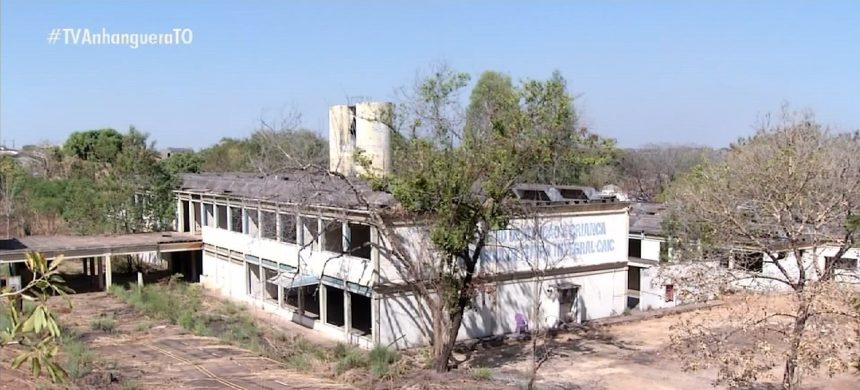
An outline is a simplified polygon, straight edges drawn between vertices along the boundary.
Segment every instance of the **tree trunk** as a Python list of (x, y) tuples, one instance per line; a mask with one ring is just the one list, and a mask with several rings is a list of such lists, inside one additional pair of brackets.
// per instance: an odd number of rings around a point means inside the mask
[(803, 297), (801, 297), (790, 339), (790, 344), (785, 365), (784, 376), (782, 384), (784, 390), (795, 390), (799, 389), (801, 378), (800, 368), (798, 366), (798, 356), (803, 335), (809, 315), (809, 302)]
[(459, 305), (458, 303), (457, 310), (452, 317), (448, 326), (447, 329), (443, 329), (443, 333), (446, 335), (440, 344), (439, 354), (437, 355), (434, 364), (434, 369), (436, 372), (443, 373), (448, 371), (449, 367), (449, 361), (453, 351), (462, 321), (465, 305)]

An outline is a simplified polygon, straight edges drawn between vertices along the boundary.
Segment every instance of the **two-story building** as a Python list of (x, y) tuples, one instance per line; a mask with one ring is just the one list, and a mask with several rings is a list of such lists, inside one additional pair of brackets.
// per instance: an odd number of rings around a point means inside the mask
[[(431, 338), (431, 317), (413, 289), (417, 275), (403, 271), (403, 260), (420, 264), (433, 256), (425, 221), (405, 218), (389, 194), (373, 190), (354, 175), (359, 168), (348, 162), (357, 147), (366, 152), (374, 168), (384, 172), (391, 167), (387, 153), (390, 128), (382, 119), (390, 106), (378, 103), (362, 103), (355, 106), (334, 106), (330, 111), (331, 172), (291, 171), (278, 176), (230, 174), (186, 174), (177, 195), (177, 231), (201, 234), (203, 245), (201, 284), (230, 298), (245, 301), (341, 340), (367, 347), (379, 344), (403, 347), (425, 345)], [(515, 332), (518, 318), (526, 320), (532, 328), (618, 315), (625, 309), (627, 284), (628, 204), (598, 193), (591, 188), (570, 186), (518, 185), (510, 196), (522, 202), (524, 213), (505, 229), (494, 231), (482, 256), (478, 271), (482, 287), (465, 315), (459, 338), (474, 338)], [(389, 234), (405, 245), (406, 260), (391, 256)]]

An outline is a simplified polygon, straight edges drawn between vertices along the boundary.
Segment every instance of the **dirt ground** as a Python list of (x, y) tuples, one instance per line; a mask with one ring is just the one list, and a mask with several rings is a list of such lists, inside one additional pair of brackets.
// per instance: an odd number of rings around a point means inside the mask
[[(72, 294), (73, 311), (59, 314), (63, 324), (79, 332), (96, 357), (92, 372), (66, 386), (91, 389), (350, 389), (354, 387), (286, 369), (279, 363), (229, 345), (214, 338), (191, 335), (177, 326), (144, 318), (124, 303), (104, 293)], [(9, 369), (6, 363), (0, 366), (0, 388), (26, 389), (51, 387), (45, 380), (34, 380), (25, 372)], [(112, 314), (117, 327), (110, 333), (91, 329), (90, 320), (104, 314)], [(0, 353), (3, 362), (9, 362), (15, 351), (4, 348)]]
[[(551, 358), (540, 369), (537, 384), (540, 389), (654, 389), (701, 389), (714, 388), (711, 383), (716, 377), (716, 370), (705, 370), (694, 372), (684, 372), (681, 368), (682, 362), (668, 350), (669, 328), (679, 321), (680, 316), (691, 315), (723, 315), (724, 305), (708, 309), (611, 325), (600, 326), (594, 329), (558, 335), (556, 339), (558, 355)], [(509, 341), (496, 346), (478, 347), (468, 364), (473, 367), (485, 367), (493, 369), (495, 381), (505, 384), (516, 384), (523, 383), (530, 369), (530, 343)], [(829, 378), (825, 375), (804, 378), (804, 388), (814, 389), (851, 390), (860, 388), (860, 375), (848, 373)], [(773, 380), (760, 388), (777, 388), (782, 372), (782, 366), (772, 371)]]

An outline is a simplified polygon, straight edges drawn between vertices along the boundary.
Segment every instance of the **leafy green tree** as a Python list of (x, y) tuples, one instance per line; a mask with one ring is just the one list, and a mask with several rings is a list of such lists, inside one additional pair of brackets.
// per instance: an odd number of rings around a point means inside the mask
[(204, 161), (200, 155), (192, 152), (193, 153), (176, 153), (164, 159), (160, 163), (164, 171), (173, 175), (178, 175), (184, 173), (200, 173)]
[(115, 160), (117, 155), (122, 151), (124, 136), (112, 128), (79, 132), (75, 132), (70, 135), (63, 147), (66, 152), (82, 160), (91, 161), (110, 162)]
[(534, 182), (549, 184), (581, 184), (594, 167), (611, 163), (615, 158), (615, 141), (590, 132), (586, 127), (581, 124), (573, 106), (573, 98), (567, 90), (567, 82), (557, 70), (547, 81), (531, 80), (525, 82), (521, 88), (522, 109), (530, 127), (534, 129), (536, 141), (545, 146), (541, 151), (540, 161), (530, 169), (527, 180)]
[[(513, 89), (506, 77), (494, 72), (486, 72), (478, 82), (470, 102), (471, 109), (465, 121), (457, 116), (458, 94), (470, 76), (443, 67), (418, 85), (412, 101), (399, 111), (411, 116), (402, 120), (406, 127), (400, 129), (394, 172), (383, 177), (370, 177), (374, 185), (391, 193), (410, 214), (428, 228), (429, 237), (436, 250), (430, 263), (414, 264), (415, 259), (393, 253), (394, 261), (402, 262), (396, 268), (414, 273), (404, 276), (415, 281), (412, 285), (416, 294), (430, 309), (432, 317), (434, 369), (446, 372), (465, 309), (469, 306), (479, 284), (475, 277), (488, 236), (493, 230), (506, 227), (510, 219), (522, 213), (522, 207), (511, 197), (513, 186), (523, 181), (537, 179), (535, 166), (545, 166), (552, 158), (575, 153), (599, 154), (590, 149), (608, 146), (578, 132), (568, 137), (575, 122), (569, 97), (557, 73), (548, 83), (529, 82), (521, 89)], [(566, 161), (585, 166), (602, 160), (571, 155)], [(358, 153), (358, 164), (367, 164)]]

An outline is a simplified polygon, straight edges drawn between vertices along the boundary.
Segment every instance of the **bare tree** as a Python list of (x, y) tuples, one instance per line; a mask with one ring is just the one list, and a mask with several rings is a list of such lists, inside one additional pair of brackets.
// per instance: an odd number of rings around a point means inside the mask
[[(767, 117), (754, 136), (740, 140), (728, 150), (724, 160), (695, 169), (672, 187), (669, 193), (671, 218), (665, 227), (672, 237), (677, 257), (696, 262), (677, 277), (690, 294), (715, 296), (733, 290), (743, 290), (727, 317), (687, 319), (674, 329), (673, 342), (684, 353), (687, 368), (718, 367), (717, 382), (738, 386), (765, 379), (770, 375), (769, 369), (783, 362), (782, 386), (786, 389), (797, 389), (804, 375), (826, 367), (831, 374), (845, 370), (856, 352), (857, 342), (849, 336), (860, 326), (860, 316), (852, 309), (850, 300), (858, 281), (857, 260), (844, 257), (856, 243), (860, 202), (860, 138), (857, 134), (835, 134), (817, 122), (811, 113), (784, 112), (777, 122)], [(775, 297), (760, 294), (780, 291), (788, 293)]]
[(620, 154), (618, 161), (618, 169), (622, 187), (631, 193), (634, 198), (644, 201), (656, 201), (673, 180), (684, 174), (697, 165), (716, 160), (718, 153), (710, 148), (692, 146), (660, 144), (662, 145), (647, 145), (641, 148), (623, 150)]

